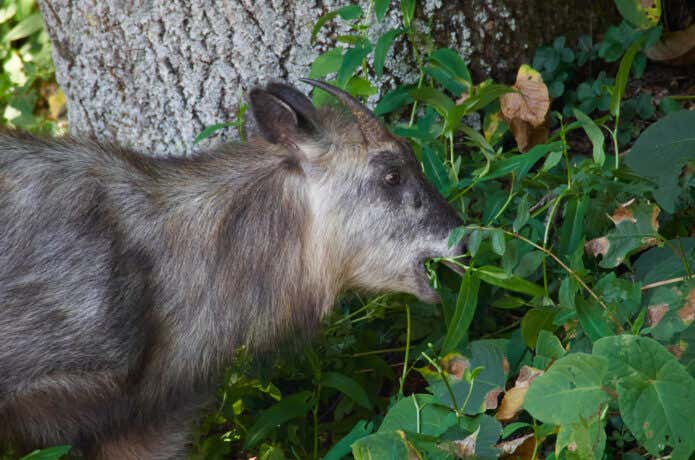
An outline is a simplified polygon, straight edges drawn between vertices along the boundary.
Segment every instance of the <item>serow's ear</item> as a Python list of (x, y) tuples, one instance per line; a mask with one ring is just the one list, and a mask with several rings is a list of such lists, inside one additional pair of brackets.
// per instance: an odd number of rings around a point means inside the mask
[(283, 98), (284, 94), (273, 94), (270, 90), (275, 85), (270, 85), (269, 90), (254, 88), (249, 94), (251, 109), (261, 135), (268, 141), (275, 144), (283, 144), (289, 146), (295, 146), (298, 140), (308, 137), (314, 130), (313, 120), (309, 118), (315, 110), (308, 100), (311, 110), (307, 107), (306, 103), (293, 94)]

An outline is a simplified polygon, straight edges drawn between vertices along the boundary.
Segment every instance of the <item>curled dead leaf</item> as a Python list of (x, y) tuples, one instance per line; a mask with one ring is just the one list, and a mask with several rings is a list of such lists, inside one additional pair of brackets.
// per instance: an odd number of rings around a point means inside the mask
[(457, 458), (475, 458), (475, 452), (477, 440), (480, 429), (480, 427), (474, 432), (462, 440), (458, 440), (454, 441), (455, 451)]
[(501, 112), (503, 120), (508, 123), (521, 152), (527, 151), (534, 146), (546, 141), (549, 133), (548, 114), (550, 106), (550, 98), (548, 90), (539, 72), (524, 64), (519, 69), (514, 87), (518, 92), (505, 94), (500, 99)]
[(496, 446), (501, 452), (503, 456), (502, 458), (509, 458), (525, 460), (533, 458), (534, 447), (535, 441), (533, 433), (518, 438), (498, 443)]
[(463, 378), (464, 373), (466, 369), (470, 368), (470, 361), (462, 356), (457, 354), (453, 354), (450, 356), (445, 357), (442, 363), (446, 368), (448, 373), (459, 380)]
[(488, 410), (496, 409), (498, 406), (499, 395), (503, 392), (503, 389), (498, 387), (488, 392), (485, 398), (485, 409)]
[(646, 50), (646, 54), (649, 59), (666, 64), (676, 66), (686, 66), (695, 63), (695, 23), (686, 29), (680, 31), (670, 32), (665, 32), (657, 43), (653, 46)]
[(613, 214), (610, 218), (613, 222), (616, 225), (624, 220), (628, 220), (633, 223), (636, 223), (637, 221), (629, 207), (636, 201), (633, 199), (617, 207)]
[(532, 381), (544, 373), (544, 371), (526, 365), (521, 368), (514, 387), (508, 390), (505, 394), (495, 417), (501, 421), (505, 421), (513, 419), (520, 410), (523, 405), (525, 396)]
[(585, 249), (588, 254), (594, 257), (607, 254), (610, 244), (608, 238), (604, 237), (601, 237), (591, 240), (585, 244)]

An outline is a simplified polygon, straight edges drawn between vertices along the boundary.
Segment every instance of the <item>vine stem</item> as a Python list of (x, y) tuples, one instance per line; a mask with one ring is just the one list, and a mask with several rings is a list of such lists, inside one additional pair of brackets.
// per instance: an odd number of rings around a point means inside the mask
[(406, 312), (406, 322), (407, 320), (406, 328), (406, 343), (404, 361), (400, 382), (399, 389), (399, 397), (403, 395), (404, 385), (408, 371), (409, 355), (410, 350), (411, 334), (411, 314), (410, 310), (409, 305), (405, 304)]
[[(588, 292), (591, 297), (595, 299), (608, 315), (612, 322), (616, 325), (618, 332), (623, 332), (624, 330), (621, 323), (605, 303), (601, 299), (584, 281), (581, 277), (568, 266), (557, 256), (551, 251), (537, 244), (525, 237), (515, 232), (501, 229), (505, 234), (524, 242), (544, 253), (551, 258), (564, 270), (577, 281), (584, 290)], [(489, 231), (498, 230), (490, 227), (470, 226), (463, 227), (472, 230), (482, 230)]]

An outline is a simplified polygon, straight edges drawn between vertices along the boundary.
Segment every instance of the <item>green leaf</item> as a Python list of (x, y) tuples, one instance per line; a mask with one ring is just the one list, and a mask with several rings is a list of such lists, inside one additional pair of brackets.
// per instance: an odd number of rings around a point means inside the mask
[(546, 373), (538, 377), (531, 383), (523, 405), (526, 410), (535, 418), (544, 422), (565, 425), (580, 422), (584, 419), (588, 419), (598, 412), (600, 406), (608, 402), (611, 398), (601, 387), (608, 368), (607, 360), (598, 356), (594, 356), (583, 353), (574, 353), (557, 360)]
[(527, 278), (531, 276), (541, 265), (546, 256), (543, 252), (539, 251), (532, 251), (523, 255), (517, 267), (514, 269), (513, 274), (521, 278)]
[(556, 151), (550, 153), (547, 157), (541, 169), (546, 172), (549, 171), (557, 165), (561, 161), (563, 157), (563, 153), (560, 151)]
[(269, 408), (261, 412), (253, 426), (249, 430), (246, 435), (245, 448), (249, 448), (253, 447), (263, 440), (272, 430), (281, 425), (294, 418), (305, 416), (310, 411), (313, 406), (313, 394), (307, 391), (303, 391), (286, 397)]
[(375, 115), (380, 116), (387, 114), (413, 103), (413, 99), (408, 92), (410, 88), (403, 86), (398, 86), (397, 88), (385, 94), (376, 106), (374, 111)]
[(195, 137), (194, 144), (197, 144), (202, 141), (210, 137), (216, 133), (216, 132), (229, 127), (236, 127), (240, 126), (240, 122), (236, 121), (232, 122), (229, 122), (214, 124), (207, 127)]
[(468, 250), (471, 255), (474, 256), (476, 255), (479, 249), (483, 239), (487, 236), (487, 232), (484, 230), (473, 230), (469, 238), (468, 243)]
[(347, 92), (355, 97), (367, 97), (375, 94), (378, 90), (365, 78), (354, 76), (347, 83), (345, 88)]
[[(555, 449), (556, 457), (571, 460), (600, 460), (603, 458), (606, 441), (605, 420), (602, 420), (597, 416), (590, 419), (567, 425), (561, 427), (557, 437)], [(566, 449), (564, 455), (560, 456), (563, 449)]]
[(416, 0), (400, 0), (400, 6), (403, 16), (403, 21), (406, 27), (409, 28), (414, 17), (415, 12)]
[(352, 450), (355, 460), (398, 460), (414, 458), (418, 458), (415, 449), (407, 439), (403, 431), (380, 433), (373, 434), (362, 438), (356, 441), (352, 446)]
[(447, 332), (442, 347), (441, 353), (445, 354), (455, 350), (466, 335), (476, 311), (480, 281), (473, 270), (467, 270), (464, 274), (461, 283), (454, 313), (452, 318), (448, 325)]
[(677, 198), (683, 192), (679, 189), (678, 180), (682, 170), (688, 161), (695, 159), (695, 133), (692, 128), (695, 124), (695, 111), (684, 110), (670, 114), (650, 126), (641, 135), (635, 143), (626, 159), (626, 164), (638, 174), (652, 180), (656, 183), (656, 188), (653, 193), (655, 199), (664, 210), (670, 213), (675, 211)]
[(693, 415), (695, 411), (695, 380), (667, 349), (654, 340), (646, 337), (623, 335), (603, 338), (594, 344), (593, 354), (608, 359), (608, 373), (605, 381), (617, 390), (619, 407), (622, 419), (640, 445), (644, 446), (652, 455), (657, 455), (667, 446), (675, 448), (684, 445), (691, 453), (695, 446), (695, 419)]
[(560, 142), (549, 143), (536, 146), (524, 154), (516, 155), (494, 163), (489, 173), (477, 181), (487, 181), (508, 175), (514, 172), (516, 180), (519, 180), (527, 175), (528, 171), (542, 158), (550, 152), (563, 150)]
[[(647, 284), (669, 279), (686, 276), (687, 272), (683, 261), (695, 261), (695, 238), (680, 238), (667, 241), (663, 247), (654, 247), (642, 253), (634, 264), (634, 270), (636, 278), (644, 284)], [(690, 269), (694, 268), (691, 264)]]
[(0, 25), (8, 21), (14, 17), (16, 13), (17, 9), (17, 4), (13, 2), (8, 5), (0, 9)]
[(596, 301), (592, 298), (587, 300), (580, 296), (575, 299), (576, 305), (576, 309), (579, 320), (583, 330), (592, 341), (615, 334), (612, 326), (604, 313), (604, 311)]
[(593, 146), (593, 159), (596, 164), (603, 167), (605, 160), (605, 154), (604, 147), (605, 137), (601, 129), (597, 126), (595, 122), (583, 112), (576, 108), (572, 111), (591, 141)]
[(327, 372), (322, 375), (321, 384), (326, 387), (333, 388), (345, 394), (358, 404), (366, 409), (371, 410), (372, 404), (367, 394), (357, 381), (350, 377), (344, 374), (336, 372)]
[(566, 257), (575, 253), (583, 241), (584, 235), (584, 221), (590, 200), (588, 195), (583, 194), (579, 196), (572, 197), (565, 206), (563, 222), (560, 229), (559, 254)]
[(536, 344), (536, 355), (533, 361), (533, 367), (540, 369), (545, 369), (554, 361), (558, 360), (566, 355), (566, 351), (557, 337), (551, 332), (542, 329), (539, 332)]
[(354, 426), (348, 434), (344, 436), (341, 440), (334, 444), (328, 452), (323, 456), (323, 460), (340, 460), (351, 452), (351, 445), (361, 438), (363, 438), (372, 433), (373, 429), (373, 423), (360, 420)]
[(409, 94), (416, 100), (421, 101), (433, 107), (443, 116), (450, 112), (455, 105), (453, 101), (443, 93), (432, 87), (423, 87), (421, 88), (414, 88), (409, 91)]
[(463, 226), (460, 226), (451, 231), (448, 240), (448, 247), (450, 248), (456, 246), (468, 233), (468, 229)]
[(391, 0), (374, 0), (374, 7), (375, 15), (378, 21), (381, 22), (385, 16), (388, 9), (390, 5)]
[(526, 345), (532, 349), (536, 347), (537, 341), (541, 330), (546, 330), (552, 332), (556, 329), (553, 323), (556, 313), (555, 311), (545, 309), (535, 308), (528, 311), (524, 316), (521, 323), (521, 333)]
[(353, 75), (356, 69), (360, 67), (363, 61), (369, 54), (372, 50), (372, 45), (368, 40), (364, 39), (345, 52), (341, 66), (337, 74), (337, 82), (340, 87), (344, 88), (347, 83)]
[(400, 29), (390, 29), (390, 30), (381, 35), (378, 40), (375, 48), (373, 66), (375, 72), (378, 78), (382, 77), (386, 56), (394, 41), (397, 36), (404, 32)]
[(603, 237), (597, 238), (587, 243), (587, 250), (594, 255), (604, 255), (599, 265), (604, 268), (614, 268), (623, 263), (626, 258), (634, 252), (640, 249), (655, 245), (658, 241), (658, 219), (659, 209), (655, 204), (641, 203), (620, 206), (611, 218), (616, 228)]
[(34, 13), (21, 21), (12, 28), (3, 38), (3, 42), (9, 42), (27, 37), (44, 28), (43, 20), (40, 13)]
[(343, 61), (343, 54), (341, 49), (337, 48), (333, 48), (318, 56), (311, 65), (311, 69), (309, 75), (310, 78), (322, 78), (339, 70)]
[(456, 81), (461, 84), (466, 88), (470, 89), (473, 84), (471, 75), (465, 62), (457, 52), (449, 48), (439, 48), (432, 53), (429, 57), (430, 61), (442, 69)]
[(530, 211), (528, 199), (528, 194), (519, 199), (517, 207), (517, 213), (514, 221), (513, 222), (513, 231), (518, 232), (525, 226), (530, 218)]
[(497, 254), (501, 256), (505, 255), (506, 245), (505, 236), (504, 232), (500, 229), (495, 229), (490, 232), (492, 249)]
[(456, 417), (454, 413), (445, 407), (437, 404), (435, 396), (428, 394), (414, 394), (402, 399), (389, 409), (377, 433), (389, 433), (397, 430), (401, 430), (428, 435), (438, 436), (456, 423)]
[(426, 176), (430, 181), (444, 197), (448, 196), (451, 190), (451, 184), (447, 168), (437, 154), (437, 152), (428, 146), (423, 146), (422, 156), (423, 168)]
[[(545, 294), (545, 289), (541, 286), (513, 275), (506, 273), (502, 268), (494, 266), (483, 266), (475, 269), (481, 280), (489, 284), (503, 288), (512, 291), (527, 294), (533, 296), (541, 296)], [(470, 249), (470, 241), (469, 246)]]
[(625, 91), (634, 59), (638, 51), (640, 51), (644, 43), (644, 38), (643, 36), (631, 45), (621, 60), (619, 68), (616, 77), (611, 100), (610, 111), (614, 117), (618, 117), (620, 113), (620, 105), (623, 99)]
[(65, 455), (71, 450), (71, 446), (56, 446), (48, 448), (34, 451), (27, 455), (22, 457), (20, 460), (57, 460), (61, 458)]
[(695, 280), (674, 285), (658, 287), (650, 292), (647, 307), (650, 327), (644, 329), (642, 333), (649, 333), (656, 339), (663, 343), (671, 343), (675, 335), (688, 329), (695, 320)]
[(645, 0), (615, 0), (616, 5), (622, 16), (633, 25), (641, 29), (649, 29), (657, 25), (660, 19), (662, 10), (661, 0), (651, 0), (645, 3)]
[(364, 13), (362, 9), (359, 5), (349, 5), (342, 7), (337, 10), (339, 16), (344, 20), (352, 20), (360, 18)]

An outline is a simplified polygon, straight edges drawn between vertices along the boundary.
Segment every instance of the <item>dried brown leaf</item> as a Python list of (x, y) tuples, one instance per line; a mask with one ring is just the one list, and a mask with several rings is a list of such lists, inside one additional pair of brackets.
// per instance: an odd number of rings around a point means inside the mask
[[(498, 443), (496, 447), (501, 451), (502, 455), (509, 455), (516, 454), (513, 458), (524, 459), (532, 459), (534, 439), (534, 434), (531, 433), (518, 438)], [(526, 449), (530, 446), (530, 450)]]
[(594, 257), (607, 254), (610, 244), (608, 238), (604, 237), (601, 237), (591, 240), (585, 244), (585, 249), (587, 253)]
[(527, 366), (523, 366), (520, 371), (516, 381), (515, 386), (507, 391), (504, 396), (497, 413), (496, 418), (501, 421), (505, 421), (513, 419), (520, 410), (524, 402), (525, 396), (531, 382), (544, 373), (542, 370)]
[(670, 32), (665, 32), (660, 40), (653, 46), (645, 51), (649, 59), (666, 64), (677, 66), (686, 66), (695, 63), (695, 23), (686, 29), (680, 31)]
[(520, 150), (524, 152), (536, 145), (547, 141), (549, 130), (547, 117), (550, 106), (550, 99), (548, 89), (539, 73), (529, 66), (523, 65), (519, 69), (514, 87), (518, 92), (505, 94), (500, 99), (501, 112), (503, 120), (508, 123)]

